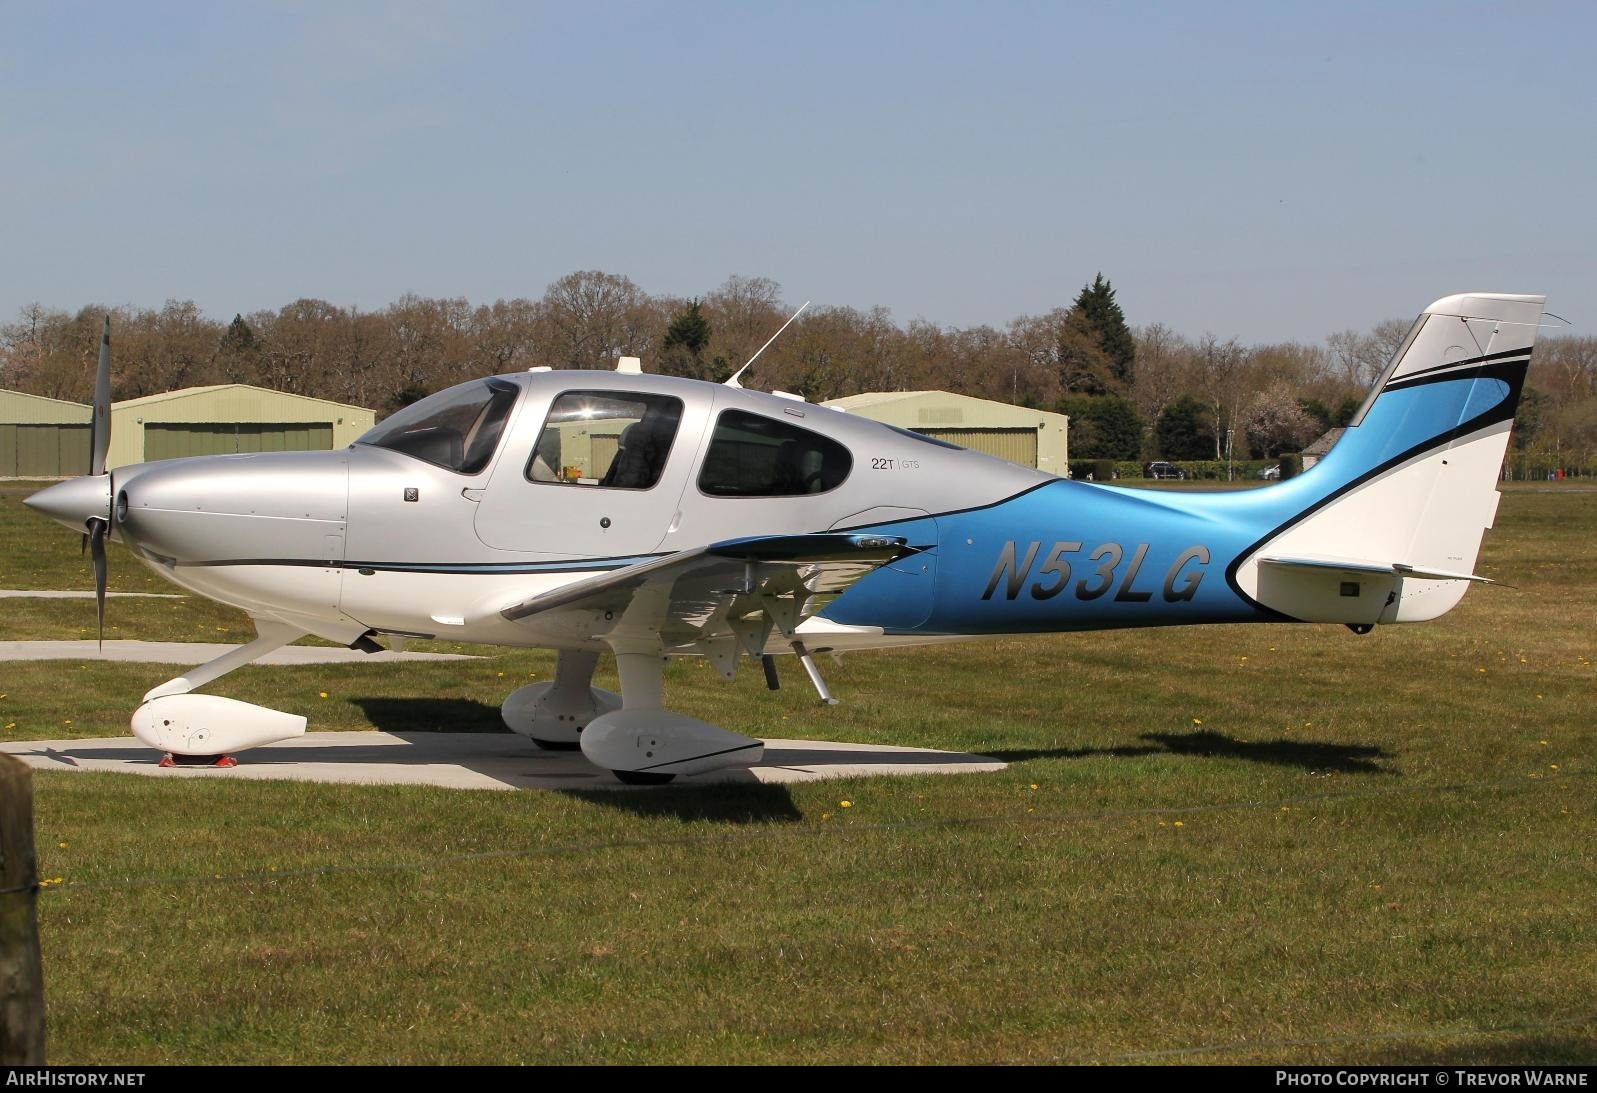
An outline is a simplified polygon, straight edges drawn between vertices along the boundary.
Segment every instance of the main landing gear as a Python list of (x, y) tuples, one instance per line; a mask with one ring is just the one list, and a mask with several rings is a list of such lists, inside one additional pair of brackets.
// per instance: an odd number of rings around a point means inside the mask
[(611, 770), (625, 785), (661, 785), (681, 774), (697, 774), (728, 767), (756, 765), (763, 757), (764, 743), (662, 708), (663, 658), (658, 648), (621, 648), (615, 651), (621, 682), (621, 696), (590, 686), (599, 655), (591, 652), (560, 651), (554, 682), (528, 685), (511, 694), (500, 710), (506, 726), (544, 746), (579, 748), (592, 763)]

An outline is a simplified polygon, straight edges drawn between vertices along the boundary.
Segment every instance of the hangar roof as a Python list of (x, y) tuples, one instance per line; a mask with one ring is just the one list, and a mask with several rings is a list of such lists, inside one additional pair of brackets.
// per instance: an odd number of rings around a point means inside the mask
[(88, 405), (16, 391), (0, 390), (0, 422), (11, 424), (85, 424), (89, 420), (91, 409)]
[(944, 391), (867, 392), (824, 402), (827, 407), (874, 418), (907, 428), (1000, 428), (1065, 426), (1067, 419), (1065, 415)]
[(285, 399), (317, 403), (343, 410), (365, 410), (365, 408), (306, 395), (235, 383), (193, 387), (164, 392), (118, 401), (114, 405), (116, 409), (147, 406), (165, 402), (204, 396)]

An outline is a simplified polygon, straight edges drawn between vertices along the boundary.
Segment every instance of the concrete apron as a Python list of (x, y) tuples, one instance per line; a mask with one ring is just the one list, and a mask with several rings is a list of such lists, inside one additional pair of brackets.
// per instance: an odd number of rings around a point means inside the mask
[[(0, 749), (43, 771), (114, 772), (158, 777), (303, 781), (377, 785), (424, 785), (463, 789), (625, 788), (609, 772), (595, 767), (578, 752), (549, 752), (514, 734), (352, 731), (316, 733), (239, 753), (237, 768), (156, 766), (162, 755), (130, 738), (7, 742)], [(689, 786), (716, 783), (786, 783), (861, 776), (996, 772), (1008, 765), (991, 757), (926, 749), (802, 740), (767, 740), (761, 765), (678, 778), (672, 785)]]

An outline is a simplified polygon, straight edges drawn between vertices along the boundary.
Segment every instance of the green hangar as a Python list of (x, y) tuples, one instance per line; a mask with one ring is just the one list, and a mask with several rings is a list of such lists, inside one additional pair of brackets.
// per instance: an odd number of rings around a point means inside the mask
[(881, 422), (1064, 477), (1068, 468), (1068, 418), (1064, 415), (941, 391), (868, 392), (831, 400), (822, 405)]
[[(107, 461), (110, 467), (183, 456), (293, 450), (327, 450), (346, 446), (375, 423), (373, 410), (240, 384), (228, 384), (177, 390), (118, 402), (112, 407), (112, 442)], [(14, 392), (0, 392), (0, 477), (54, 477), (87, 473), (89, 406)]]

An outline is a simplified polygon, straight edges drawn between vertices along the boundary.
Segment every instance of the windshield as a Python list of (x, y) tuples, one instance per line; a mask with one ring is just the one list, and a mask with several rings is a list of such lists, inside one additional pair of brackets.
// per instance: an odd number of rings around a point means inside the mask
[(501, 379), (492, 378), (461, 385), (432, 395), (392, 415), (358, 439), (355, 443), (390, 449), (461, 474), (474, 475), (482, 471), (493, 456), (520, 391), (519, 386)]

